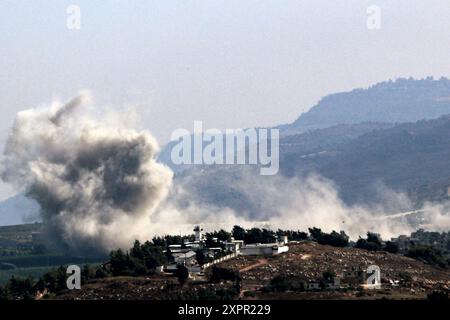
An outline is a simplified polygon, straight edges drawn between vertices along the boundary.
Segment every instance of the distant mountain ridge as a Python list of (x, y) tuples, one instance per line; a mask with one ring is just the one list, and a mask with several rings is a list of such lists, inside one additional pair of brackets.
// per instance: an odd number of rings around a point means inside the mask
[[(280, 126), (282, 133), (280, 144), (280, 174), (287, 177), (302, 177), (312, 173), (317, 173), (333, 181), (338, 188), (340, 197), (348, 204), (377, 201), (374, 190), (381, 183), (394, 190), (407, 193), (411, 197), (413, 204), (419, 206), (427, 200), (439, 201), (449, 199), (450, 169), (447, 162), (450, 157), (450, 80), (445, 78), (436, 80), (430, 77), (423, 80), (401, 79), (376, 84), (367, 89), (356, 89), (349, 92), (333, 94), (324, 98), (309, 111), (303, 114), (293, 124)], [(191, 166), (187, 165), (178, 170), (175, 180), (188, 182), (189, 189), (193, 191), (203, 203), (233, 208), (237, 211), (247, 211), (255, 214), (265, 210), (234, 187), (243, 183), (242, 179), (250, 177), (255, 185), (264, 184), (264, 179), (259, 176), (257, 171), (247, 166)], [(170, 147), (165, 150), (166, 159), (170, 154)]]
[(450, 113), (450, 80), (446, 78), (435, 80), (432, 76), (419, 80), (400, 78), (394, 81), (389, 81), (378, 83), (366, 89), (355, 89), (349, 92), (344, 92), (327, 95), (308, 111), (302, 114), (293, 123), (279, 126), (283, 134), (302, 133), (311, 130), (329, 127), (340, 124), (353, 124), (363, 122), (383, 122), (398, 123), (413, 122), (424, 119), (432, 119)]
[(30, 199), (26, 197), (22, 194), (19, 194), (4, 201), (0, 202), (0, 226), (15, 225), (26, 223), (31, 223), (39, 221), (39, 205), (35, 201)]
[[(366, 89), (357, 89), (347, 92), (343, 92), (327, 95), (308, 111), (302, 114), (293, 123), (277, 126), (283, 137), (292, 136), (321, 129), (330, 128), (338, 129), (340, 125), (359, 125), (368, 124), (390, 126), (397, 124), (414, 122), (425, 119), (434, 119), (450, 113), (450, 80), (446, 78), (435, 80), (432, 76), (418, 80), (411, 78), (400, 78), (394, 81), (391, 80), (375, 84)], [(163, 147), (157, 160), (168, 165), (177, 174), (191, 167), (191, 165), (174, 165), (171, 160), (171, 150), (177, 143), (172, 141)], [(336, 131), (337, 139), (341, 139), (341, 133)], [(325, 131), (318, 131), (314, 134), (326, 134)], [(349, 126), (342, 129), (351, 130)], [(349, 134), (346, 130), (343, 135)], [(293, 136), (290, 140), (295, 139)]]

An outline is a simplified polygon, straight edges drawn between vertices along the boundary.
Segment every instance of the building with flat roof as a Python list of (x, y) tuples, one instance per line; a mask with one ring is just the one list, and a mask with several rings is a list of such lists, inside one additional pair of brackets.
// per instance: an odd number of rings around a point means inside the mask
[(263, 244), (257, 243), (259, 244), (251, 244), (243, 246), (240, 250), (240, 254), (245, 255), (243, 256), (257, 255), (261, 255), (268, 256), (277, 255), (288, 251), (289, 247), (283, 243), (275, 243)]

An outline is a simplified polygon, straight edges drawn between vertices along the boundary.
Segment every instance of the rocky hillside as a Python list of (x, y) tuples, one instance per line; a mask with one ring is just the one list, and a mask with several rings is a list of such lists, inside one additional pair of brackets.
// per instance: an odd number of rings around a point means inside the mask
[[(217, 284), (209, 283), (206, 278), (198, 278), (190, 281), (183, 286), (179, 285), (176, 278), (172, 275), (168, 274), (157, 275), (143, 278), (120, 277), (95, 280), (83, 285), (81, 290), (67, 291), (55, 297), (57, 299), (199, 299), (206, 299), (216, 297), (239, 299), (377, 299), (381, 298), (396, 299), (425, 299), (428, 294), (437, 290), (450, 290), (450, 270), (440, 269), (403, 256), (384, 252), (371, 252), (364, 250), (352, 248), (337, 248), (306, 241), (295, 244), (290, 244), (290, 252), (274, 257), (248, 257), (240, 256), (222, 263), (217, 267), (235, 270), (239, 270), (242, 280), (239, 293), (234, 295), (230, 294), (235, 288), (235, 283), (225, 281)], [(364, 268), (373, 264), (378, 265), (381, 270), (382, 289), (378, 290), (362, 290), (355, 287), (350, 287), (344, 290), (284, 291), (275, 291), (267, 289), (275, 277), (286, 277), (292, 282), (300, 280), (308, 283), (320, 279), (325, 271), (331, 271), (340, 274), (354, 267)], [(206, 274), (210, 273), (212, 269), (207, 269)]]
[[(450, 289), (450, 270), (440, 269), (398, 254), (393, 254), (381, 251), (377, 252), (370, 252), (365, 250), (353, 248), (338, 248), (307, 241), (291, 245), (288, 253), (275, 257), (263, 259), (256, 257), (239, 257), (232, 261), (223, 262), (222, 267), (242, 269), (243, 290), (251, 290), (256, 292), (257, 297), (266, 298), (277, 298), (279, 293), (261, 291), (276, 275), (294, 279), (301, 279), (307, 282), (319, 281), (324, 271), (332, 271), (338, 274), (343, 274), (353, 268), (366, 268), (370, 265), (379, 265), (381, 272), (382, 290), (366, 290), (363, 296), (377, 298), (383, 297), (392, 298), (425, 298), (427, 294), (436, 289), (443, 288)], [(352, 290), (342, 292), (316, 292), (311, 294), (310, 292), (284, 293), (282, 298), (291, 298), (306, 299), (332, 296), (336, 298), (354, 298), (362, 294)], [(391, 286), (392, 282), (398, 282), (398, 286)]]

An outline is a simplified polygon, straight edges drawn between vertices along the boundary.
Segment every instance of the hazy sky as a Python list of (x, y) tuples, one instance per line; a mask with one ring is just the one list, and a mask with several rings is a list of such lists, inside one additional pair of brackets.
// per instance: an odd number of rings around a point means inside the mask
[[(0, 0), (0, 103), (2, 114), (0, 121), (0, 147), (4, 141), (17, 111), (49, 102), (55, 97), (65, 100), (81, 89), (91, 90), (99, 103), (115, 105), (138, 105), (145, 125), (162, 143), (166, 143), (175, 128), (192, 129), (194, 120), (203, 120), (206, 128), (231, 128), (274, 125), (292, 121), (326, 94), (361, 87), (392, 78), (403, 77), (450, 76), (450, 2), (446, 0), (392, 0), (300, 1), (267, 0), (255, 1), (242, 0), (118, 1), (93, 0), (51, 1)], [(77, 4), (81, 10), (81, 30), (71, 30), (66, 27), (67, 6)], [(377, 5), (381, 10), (381, 30), (370, 30), (366, 27), (367, 7)], [(11, 194), (0, 184), (0, 200)]]

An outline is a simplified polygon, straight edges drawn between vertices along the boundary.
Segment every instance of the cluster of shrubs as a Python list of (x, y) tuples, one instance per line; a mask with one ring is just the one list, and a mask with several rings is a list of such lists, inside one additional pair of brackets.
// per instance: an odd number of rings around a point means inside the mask
[[(0, 287), (0, 300), (13, 300), (18, 299), (23, 300), (34, 299), (37, 293), (42, 293), (46, 291), (48, 296), (58, 293), (68, 288), (66, 283), (68, 275), (66, 266), (60, 266), (60, 267), (44, 274), (39, 279), (35, 280), (30, 277), (27, 278), (13, 277), (4, 285)], [(102, 266), (85, 265), (81, 271), (81, 282), (84, 283), (92, 279), (106, 278), (112, 274)]]
[(48, 253), (49, 251), (44, 245), (40, 244), (35, 245), (27, 244), (21, 244), (16, 247), (12, 248), (5, 247), (7, 248), (0, 248), (0, 257), (7, 257), (16, 256), (31, 255), (29, 254), (35, 255), (39, 255)]
[(448, 268), (450, 265), (450, 258), (446, 258), (441, 251), (431, 246), (417, 245), (411, 247), (406, 254), (406, 256), (413, 258), (432, 265), (438, 266), (442, 268)]
[[(137, 240), (129, 251), (124, 252), (120, 249), (111, 252), (109, 263), (100, 266), (86, 265), (81, 269), (81, 282), (84, 283), (92, 279), (99, 279), (114, 276), (133, 276), (146, 275), (154, 273), (157, 267), (166, 263), (170, 258), (170, 252), (164, 252), (163, 248), (151, 242), (141, 243)], [(68, 275), (66, 266), (61, 266), (58, 268), (46, 273), (37, 280), (30, 278), (18, 278), (13, 276), (6, 284), (0, 287), (0, 300), (21, 299), (33, 299), (38, 292), (47, 292), (47, 295), (56, 294), (68, 288), (66, 283)]]
[(265, 290), (270, 291), (282, 292), (289, 291), (305, 291), (307, 288), (307, 282), (303, 279), (299, 277), (295, 276), (279, 275), (273, 278), (270, 283), (265, 289)]
[(349, 242), (349, 237), (342, 231), (339, 233), (333, 230), (331, 233), (326, 233), (322, 232), (322, 230), (318, 228), (309, 228), (309, 232), (312, 238), (318, 242), (319, 244), (328, 245), (339, 247), (344, 247), (348, 246)]
[(238, 283), (242, 282), (241, 281), (241, 277), (239, 271), (234, 269), (219, 267), (215, 265), (211, 270), (211, 273), (209, 277), (209, 281), (213, 283), (219, 283), (225, 281), (232, 281)]
[[(234, 300), (239, 297), (239, 292), (236, 288), (232, 287), (230, 288), (223, 288), (217, 289), (205, 288), (201, 288), (195, 291), (190, 291), (177, 293), (174, 298), (177, 300), (215, 300), (213, 301), (220, 300)], [(173, 298), (170, 296), (166, 298)]]
[(283, 236), (287, 236), (289, 241), (301, 241), (306, 240), (309, 238), (308, 233), (299, 231), (285, 230), (278, 229), (277, 234), (279, 237)]
[[(290, 241), (299, 241), (308, 239), (308, 235), (306, 232), (287, 230), (283, 230), (279, 229), (275, 232), (271, 230), (267, 229), (253, 228), (249, 229), (245, 229), (239, 226), (234, 226), (230, 235), (231, 236), (238, 240), (243, 240), (246, 244), (263, 243), (271, 243), (275, 241), (278, 237), (283, 236), (287, 236)], [(218, 235), (223, 235), (225, 231), (221, 230), (221, 233)]]
[(35, 284), (33, 283), (32, 279), (28, 278), (25, 279), (12, 277), (4, 286), (0, 286), (0, 300), (23, 299), (29, 300), (34, 298), (34, 294), (36, 290)]
[(239, 226), (234, 226), (232, 232), (233, 237), (238, 240), (243, 240), (246, 244), (263, 243), (273, 243), (276, 238), (276, 233), (271, 230), (265, 229), (255, 228), (247, 229), (247, 230)]
[[(273, 291), (277, 292), (294, 291), (301, 292), (306, 291), (308, 287), (308, 283), (304, 278), (293, 275), (276, 275), (271, 281), (269, 285), (265, 287), (265, 291)], [(333, 270), (329, 269), (322, 273), (322, 277), (319, 281), (320, 288), (323, 289), (325, 288), (327, 283), (331, 283), (337, 275)]]
[(367, 235), (367, 239), (359, 238), (354, 247), (364, 249), (370, 251), (386, 251), (392, 253), (398, 253), (399, 249), (398, 245), (394, 242), (388, 241), (383, 244), (383, 242), (379, 235), (374, 233), (368, 232)]
[(177, 235), (166, 235), (162, 237), (155, 237), (152, 239), (152, 243), (156, 246), (157, 246), (165, 248), (171, 245), (182, 245), (186, 242), (194, 241), (196, 236), (192, 235), (187, 235), (183, 236)]
[[(422, 245), (412, 245), (405, 254), (407, 256), (426, 263), (443, 268), (448, 268), (450, 265), (450, 259), (445, 257), (445, 255), (438, 249), (432, 246)], [(389, 241), (383, 242), (379, 235), (373, 233), (367, 232), (367, 239), (360, 238), (356, 243), (355, 247), (371, 251), (386, 251), (392, 253), (399, 253), (399, 248), (397, 244), (393, 242)]]
[(164, 248), (160, 246), (148, 241), (143, 244), (136, 240), (129, 252), (124, 252), (120, 249), (110, 252), (110, 268), (113, 276), (135, 276), (153, 274), (158, 266), (162, 266), (170, 260), (170, 251), (164, 252)]

